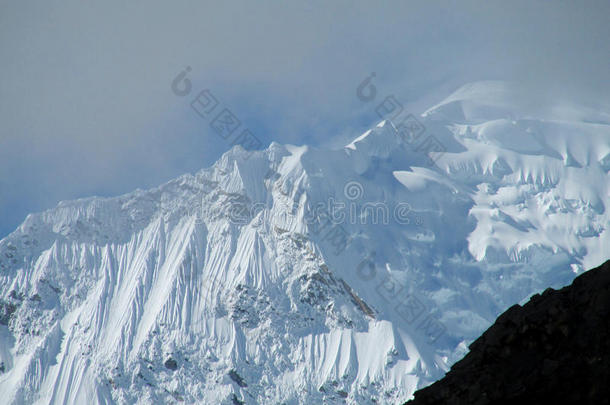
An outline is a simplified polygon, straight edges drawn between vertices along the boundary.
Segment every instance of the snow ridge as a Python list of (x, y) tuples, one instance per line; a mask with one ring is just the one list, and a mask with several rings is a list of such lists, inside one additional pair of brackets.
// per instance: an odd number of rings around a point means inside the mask
[(610, 127), (603, 123), (540, 119), (518, 116), (496, 84), (480, 83), (460, 91), (419, 118), (448, 150), (430, 167), (428, 158), (403, 142), (393, 122), (384, 121), (338, 151), (273, 143), (266, 149), (249, 155), (237, 145), (214, 165), (193, 175), (184, 175), (157, 188), (113, 198), (90, 198), (60, 203), (56, 208), (28, 216), (22, 225), (0, 243), (0, 391), (9, 403), (156, 403), (174, 401), (189, 403), (335, 403), (366, 404), (395, 403), (409, 399), (415, 390), (436, 380), (465, 353), (466, 347), (506, 308), (549, 286), (565, 285), (577, 274), (602, 262), (609, 251)]

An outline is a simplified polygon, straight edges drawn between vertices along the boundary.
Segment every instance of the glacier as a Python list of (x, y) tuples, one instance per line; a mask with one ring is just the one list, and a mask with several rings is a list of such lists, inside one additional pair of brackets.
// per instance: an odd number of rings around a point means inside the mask
[(64, 202), (45, 212), (32, 214), (0, 243), (0, 390), (5, 404), (115, 403), (288, 404), (392, 404), (411, 399), (414, 391), (437, 380), (467, 352), (467, 347), (507, 308), (548, 287), (566, 285), (578, 274), (603, 262), (610, 252), (608, 201), (610, 197), (610, 119), (602, 113), (566, 106), (542, 117), (514, 106), (510, 87), (500, 82), (478, 82), (466, 85), (417, 118), (444, 148), (434, 162), (405, 138), (398, 120), (385, 119), (340, 149), (274, 144), (261, 151), (246, 151), (238, 145), (225, 153), (212, 167), (180, 177), (158, 187), (111, 198), (94, 197)]

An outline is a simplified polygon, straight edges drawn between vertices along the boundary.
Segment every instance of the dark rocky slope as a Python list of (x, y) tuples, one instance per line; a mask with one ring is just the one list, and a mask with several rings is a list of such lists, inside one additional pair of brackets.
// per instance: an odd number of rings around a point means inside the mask
[(467, 404), (471, 405), (496, 404), (608, 404), (610, 400), (610, 260), (601, 266), (577, 277), (570, 286), (558, 290), (548, 289), (541, 294), (534, 295), (523, 307), (515, 305), (502, 314), (482, 336), (470, 345), (470, 352), (460, 361), (455, 364), (444, 378), (415, 393), (415, 399), (407, 403), (411, 405), (438, 404)]

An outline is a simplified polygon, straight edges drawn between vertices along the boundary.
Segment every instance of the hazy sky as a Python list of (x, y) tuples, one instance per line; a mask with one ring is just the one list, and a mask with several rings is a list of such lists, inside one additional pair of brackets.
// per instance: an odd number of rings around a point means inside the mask
[(487, 79), (505, 79), (526, 85), (532, 96), (543, 94), (554, 100), (566, 99), (596, 107), (608, 102), (610, 91), (610, 1), (523, 1), (281, 2), (169, 2), (155, 5), (151, 2), (100, 2), (96, 5), (73, 1), (1, 2), (0, 8), (0, 238), (14, 229), (29, 212), (45, 210), (62, 200), (95, 195), (114, 195), (159, 184), (186, 172), (194, 172), (213, 163), (228, 147), (189, 106), (190, 97), (179, 98), (171, 90), (171, 81), (188, 65), (194, 93), (207, 88), (266, 144), (273, 140), (283, 143), (332, 144), (374, 124), (375, 116), (355, 98), (356, 86), (373, 71), (379, 90), (385, 94), (394, 94), (415, 112), (435, 103), (464, 82)]

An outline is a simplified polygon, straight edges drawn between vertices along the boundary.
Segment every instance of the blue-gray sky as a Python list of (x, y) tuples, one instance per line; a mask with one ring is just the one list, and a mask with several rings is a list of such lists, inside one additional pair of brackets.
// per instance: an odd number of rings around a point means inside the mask
[(0, 238), (14, 229), (28, 213), (53, 207), (60, 200), (96, 195), (113, 195), (157, 185), (185, 172), (193, 172), (214, 162), (228, 148), (190, 108), (187, 99), (174, 96), (169, 85), (175, 76), (188, 65), (194, 92), (207, 87), (265, 143), (275, 140), (282, 143), (328, 144), (358, 133), (375, 120), (370, 109), (364, 109), (355, 96), (355, 88), (365, 76), (375, 71), (378, 86), (384, 94), (393, 94), (415, 111), (435, 102), (460, 85), (472, 80), (507, 79), (526, 85), (533, 96), (547, 95), (549, 100), (566, 99), (604, 109), (610, 93), (610, 1), (523, 1), (279, 2), (113, 2), (43, 1), (21, 2), (0, 2)]

